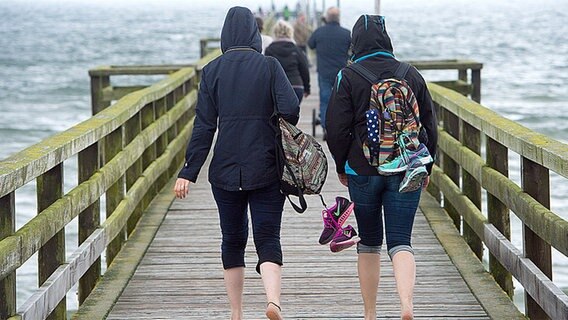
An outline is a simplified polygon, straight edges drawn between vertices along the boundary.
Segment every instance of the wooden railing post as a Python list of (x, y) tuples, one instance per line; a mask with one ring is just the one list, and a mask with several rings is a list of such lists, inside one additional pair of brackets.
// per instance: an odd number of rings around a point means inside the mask
[[(82, 151), (78, 153), (78, 177), (79, 183), (86, 181), (100, 168), (99, 157), (99, 143), (97, 142)], [(97, 200), (79, 215), (78, 241), (80, 246), (100, 225), (100, 201)], [(94, 288), (101, 275), (101, 261), (99, 257), (79, 281), (78, 298), (80, 304), (82, 304)]]
[(207, 46), (208, 40), (206, 39), (200, 39), (200, 58), (203, 58), (207, 53)]
[(471, 99), (479, 103), (480, 103), (481, 99), (481, 69), (472, 69), (471, 72), (473, 91), (471, 95)]
[[(4, 278), (0, 280), (0, 319), (7, 319), (16, 313), (16, 272), (14, 271)], [(11, 235), (15, 232), (15, 192), (11, 192), (0, 199), (0, 240), (1, 240)]]
[[(127, 121), (124, 127), (124, 133), (125, 145), (128, 145), (131, 141), (135, 139), (137, 135), (141, 132), (141, 119), (140, 112), (139, 112)], [(127, 193), (137, 180), (142, 174), (142, 160), (138, 159), (126, 172), (126, 178), (125, 180), (126, 186)], [(134, 229), (138, 221), (142, 214), (142, 204), (139, 203), (134, 210), (131, 216), (128, 221), (127, 228), (127, 235), (129, 235)]]
[[(523, 190), (547, 208), (550, 208), (550, 194), (549, 171), (548, 169), (524, 157), (521, 157), (521, 181)], [(527, 226), (525, 225), (523, 229), (523, 236), (525, 257), (529, 258), (549, 279), (552, 279), (552, 268), (551, 247)], [(525, 297), (526, 315), (531, 319), (550, 319), (534, 299), (525, 292)]]
[[(463, 185), (463, 192), (480, 211), (481, 209), (481, 185), (475, 178), (464, 169), (462, 169)], [(461, 140), (463, 145), (464, 145), (474, 152), (479, 155), (481, 152), (481, 136), (480, 131), (466, 122), (462, 120), (462, 127)], [(483, 244), (481, 240), (474, 230), (469, 226), (464, 219), (463, 228), (463, 235), (465, 240), (479, 259), (482, 260), (483, 256)]]
[(458, 72), (458, 78), (459, 80), (467, 82), (468, 78), (468, 76), (467, 69), (459, 69)]
[(91, 96), (92, 114), (94, 115), (101, 111), (110, 105), (110, 101), (105, 101), (103, 98), (103, 89), (110, 86), (110, 76), (91, 76)]
[[(124, 197), (124, 176), (121, 176), (113, 185), (109, 187), (106, 193), (106, 217), (109, 218), (117, 207)], [(107, 163), (117, 154), (123, 149), (123, 127), (119, 127), (104, 138), (104, 145), (105, 163)], [(107, 247), (106, 253), (106, 262), (108, 267), (111, 264), (115, 257), (119, 252), (125, 240), (126, 236), (125, 232), (120, 232), (110, 243)]]
[[(165, 97), (155, 102), (155, 110), (156, 120), (158, 119), (166, 113), (168, 109), (168, 106), (174, 106), (174, 100), (173, 91)], [(156, 141), (156, 158), (162, 155), (166, 149), (168, 144), (168, 131), (165, 131)], [(156, 182), (156, 186), (157, 190), (161, 190), (165, 185), (169, 179), (167, 172), (164, 172), (158, 179)]]
[[(489, 193), (487, 193), (487, 200), (488, 222), (492, 224), (509, 240), (511, 239), (510, 220), (508, 208), (496, 197)], [(489, 137), (486, 137), (487, 141), (486, 146), (486, 163), (492, 168), (504, 175), (508, 177), (508, 151), (506, 147)], [(513, 298), (514, 290), (511, 273), (507, 271), (503, 265), (499, 262), (495, 256), (489, 253), (489, 269), (495, 280), (506, 293), (509, 297)]]
[[(429, 193), (437, 200), (437, 202), (441, 204), (442, 198), (442, 194), (438, 186), (433, 183), (429, 183), (426, 190)], [(442, 121), (442, 111), (443, 109), (435, 102), (433, 102), (435, 111), (435, 113), (437, 116), (437, 126), (440, 126)], [(441, 161), (442, 157), (440, 155), (440, 151), (438, 148), (438, 155), (436, 155), (435, 164), (440, 167), (441, 167)]]
[[(141, 108), (141, 125), (143, 130), (150, 125), (155, 121), (155, 112), (154, 103), (150, 103)], [(156, 143), (153, 143), (145, 150), (142, 156), (142, 165), (143, 171), (157, 158), (156, 153)], [(154, 184), (147, 192), (142, 202), (143, 210), (149, 205), (151, 201), (157, 193), (157, 189)]]
[[(444, 129), (449, 134), (457, 140), (459, 140), (459, 118), (455, 115), (448, 111), (444, 109), (442, 112), (443, 123)], [(442, 160), (443, 166), (443, 170), (446, 175), (450, 177), (453, 182), (459, 187), (460, 185), (460, 168), (457, 162), (447, 155), (445, 153)], [(453, 221), (458, 231), (461, 231), (461, 216), (454, 207), (448, 201), (444, 201), (444, 207)]]
[[(38, 251), (38, 278), (40, 287), (61, 264), (65, 263), (66, 256), (65, 251), (65, 230), (63, 229), (57, 233), (42, 247)], [(60, 163), (37, 178), (37, 205), (39, 214), (48, 207), (63, 196), (63, 163)], [(47, 319), (66, 319), (66, 301), (64, 297), (59, 303)]]

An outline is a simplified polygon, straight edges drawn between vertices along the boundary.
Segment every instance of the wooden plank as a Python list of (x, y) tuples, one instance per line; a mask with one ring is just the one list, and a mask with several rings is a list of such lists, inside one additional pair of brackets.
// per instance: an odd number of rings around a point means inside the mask
[[(117, 175), (116, 182), (109, 186), (105, 193), (106, 205), (106, 220), (108, 220), (124, 197), (124, 186), (125, 182), (123, 173), (127, 170), (114, 173)], [(108, 135), (104, 140), (104, 151), (105, 163), (109, 162), (123, 150), (123, 127), (120, 127)], [(109, 244), (106, 251), (106, 258), (107, 268), (111, 263), (120, 250), (126, 239), (126, 229), (122, 232), (118, 233), (114, 239)]]
[[(455, 160), (446, 154), (442, 152), (442, 167), (445, 174), (458, 186), (460, 186), (460, 166)], [(459, 119), (458, 117), (446, 110), (442, 110), (442, 118), (444, 129), (447, 133), (455, 139), (459, 139), (460, 132)], [(461, 218), (459, 212), (453, 207), (451, 202), (444, 201), (444, 207), (445, 209), (453, 220), (457, 230), (461, 232)]]
[(89, 74), (90, 76), (135, 75), (158, 75), (169, 74), (177, 71), (184, 68), (191, 68), (195, 67), (195, 64), (166, 64), (162, 65), (123, 65), (101, 66), (89, 70)]

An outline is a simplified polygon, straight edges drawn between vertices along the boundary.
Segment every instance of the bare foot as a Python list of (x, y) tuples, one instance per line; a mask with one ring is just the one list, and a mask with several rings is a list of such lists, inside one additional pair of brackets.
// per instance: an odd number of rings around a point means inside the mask
[(268, 319), (273, 320), (283, 320), (283, 318), (281, 314), (281, 307), (276, 304), (272, 302), (269, 302), (266, 309), (266, 313), (265, 313)]

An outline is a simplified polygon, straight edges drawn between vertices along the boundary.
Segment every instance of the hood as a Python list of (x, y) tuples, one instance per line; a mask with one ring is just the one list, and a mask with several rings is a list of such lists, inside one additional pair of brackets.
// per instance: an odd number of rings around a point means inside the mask
[(233, 7), (227, 13), (221, 34), (221, 48), (223, 53), (232, 48), (239, 47), (248, 47), (260, 52), (262, 51), (262, 42), (256, 21), (252, 13), (248, 8), (240, 7)]
[(352, 48), (354, 56), (353, 56), (352, 60), (362, 57), (366, 55), (380, 51), (387, 52), (393, 54), (393, 49), (391, 40), (387, 33), (384, 18), (383, 16), (375, 15), (363, 15), (359, 17), (352, 30)]

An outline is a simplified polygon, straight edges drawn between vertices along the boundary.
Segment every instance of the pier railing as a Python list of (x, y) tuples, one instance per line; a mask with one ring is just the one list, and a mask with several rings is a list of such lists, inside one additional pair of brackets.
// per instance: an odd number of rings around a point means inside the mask
[[(79, 303), (85, 300), (101, 276), (101, 256), (106, 249), (106, 264), (110, 265), (128, 238), (144, 210), (159, 191), (176, 172), (183, 161), (185, 148), (192, 131), (197, 95), (196, 91), (202, 66), (219, 54), (214, 52), (199, 61), (194, 67), (179, 66), (102, 67), (91, 70), (93, 117), (69, 129), (11, 156), (0, 163), (0, 319), (66, 319), (65, 295), (74, 285), (79, 284)], [(16, 270), (37, 252), (39, 289), (21, 306), (16, 306)], [(16, 191), (33, 180), (37, 182), (37, 215), (16, 231), (15, 224), (17, 212), (15, 206)], [(110, 79), (114, 75), (145, 75), (149, 74), (169, 74), (166, 78), (149, 87), (112, 87)], [(78, 216), (79, 248), (66, 259), (65, 238), (65, 227)], [(78, 162), (78, 184), (64, 194), (64, 161), (74, 161), (75, 155)], [(104, 197), (106, 217), (101, 225), (101, 201)]]
[[(457, 92), (444, 87), (439, 84), (431, 83), (429, 89), (437, 107), (440, 126), (438, 166), (434, 167), (429, 191), (441, 202), (456, 226), (477, 257), (482, 260), (484, 246), (489, 250), (489, 272), (509, 296), (513, 295), (512, 275), (520, 282), (525, 292), (525, 314), (532, 319), (568, 319), (568, 297), (552, 281), (551, 246), (564, 256), (568, 256), (568, 222), (550, 210), (550, 170), (564, 178), (568, 178), (568, 145), (533, 131), (501, 116)], [(510, 212), (523, 222), (523, 248), (517, 248), (511, 243)], [(509, 178), (509, 151), (519, 154), (521, 165), (521, 186)], [(479, 101), (479, 88), (471, 91), (473, 99)], [(486, 204), (482, 205), (482, 194), (486, 196)], [(472, 79), (480, 78), (472, 71)], [(464, 83), (453, 83), (460, 87), (464, 88)]]

